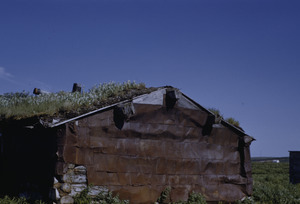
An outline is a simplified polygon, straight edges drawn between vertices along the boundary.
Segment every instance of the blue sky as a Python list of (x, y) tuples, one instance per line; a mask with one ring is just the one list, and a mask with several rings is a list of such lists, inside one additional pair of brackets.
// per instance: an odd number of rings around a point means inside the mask
[(74, 82), (81, 83), (86, 90), (97, 84), (110, 81), (121, 82), (129, 80), (146, 83), (147, 86), (158, 86), (171, 85), (178, 88), (203, 106), (218, 108), (225, 117), (233, 117), (238, 120), (245, 131), (257, 140), (252, 143), (251, 150), (252, 156), (288, 156), (288, 150), (300, 150), (300, 96), (299, 92), (300, 84), (300, 1), (256, 0), (112, 0), (28, 0), (2, 0), (0, 4), (0, 94), (25, 90), (31, 92), (35, 87), (54, 92), (62, 90), (70, 91)]

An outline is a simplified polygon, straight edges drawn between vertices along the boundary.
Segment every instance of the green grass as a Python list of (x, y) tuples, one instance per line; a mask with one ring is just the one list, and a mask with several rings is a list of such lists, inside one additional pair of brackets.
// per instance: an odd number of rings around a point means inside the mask
[(204, 196), (200, 193), (196, 193), (194, 192), (190, 193), (187, 201), (170, 202), (170, 198), (171, 188), (170, 186), (161, 192), (161, 193), (159, 197), (156, 202), (156, 203), (161, 204), (205, 204), (207, 203)]
[(19, 119), (42, 115), (66, 117), (74, 116), (124, 100), (132, 98), (132, 97), (153, 91), (153, 88), (146, 88), (145, 84), (132, 82), (128, 81), (123, 83), (113, 83), (115, 82), (101, 84), (90, 89), (89, 91), (81, 93), (76, 92), (74, 93), (66, 92), (62, 91), (57, 93), (44, 94), (36, 96), (30, 94), (26, 92), (16, 93), (7, 93), (3, 95), (0, 95), (0, 119), (7, 118)]
[(260, 162), (253, 162), (252, 165), (253, 170), (252, 170), (254, 182), (253, 196), (253, 200), (258, 204), (267, 203), (278, 203), (287, 204), (300, 203), (300, 184), (294, 185), (289, 183), (289, 163), (282, 163)]
[(221, 114), (220, 110), (219, 110), (215, 108), (208, 108), (208, 110), (214, 114), (218, 121), (218, 119), (220, 119), (224, 120), (230, 124), (235, 126), (239, 128), (240, 128), (240, 124), (239, 121), (231, 117), (227, 118), (224, 118), (223, 114)]
[(121, 200), (118, 195), (113, 195), (113, 193), (109, 191), (110, 192), (104, 192), (106, 191), (101, 192), (97, 195), (93, 197), (88, 194), (90, 190), (90, 187), (88, 187), (81, 192), (74, 197), (74, 204), (89, 204), (93, 203), (98, 204), (129, 204), (129, 201), (127, 200)]
[(13, 197), (5, 196), (2, 198), (0, 198), (0, 204), (47, 204), (42, 201), (31, 201), (27, 200), (23, 197), (19, 198)]

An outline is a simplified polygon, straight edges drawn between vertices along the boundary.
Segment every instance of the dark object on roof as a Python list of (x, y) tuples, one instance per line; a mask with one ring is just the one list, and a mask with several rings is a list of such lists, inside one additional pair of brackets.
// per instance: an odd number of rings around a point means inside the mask
[[(79, 190), (91, 184), (98, 188), (107, 188), (120, 196), (121, 199), (128, 199), (132, 203), (153, 203), (167, 186), (172, 187), (171, 196), (172, 201), (186, 200), (191, 192), (198, 192), (203, 194), (208, 201), (219, 201), (232, 202), (248, 196), (252, 194), (252, 184), (250, 150), (250, 144), (254, 139), (241, 130), (223, 121), (215, 123), (215, 116), (209, 111), (173, 87), (164, 87), (142, 95), (131, 98), (67, 119), (57, 118), (47, 119), (36, 117), (19, 120), (3, 120), (0, 127), (2, 147), (0, 165), (1, 177), (0, 192), (25, 193), (32, 196), (39, 195), (45, 200), (52, 186), (53, 199), (57, 200), (66, 195), (75, 195)], [(19, 171), (20, 167), (26, 167), (24, 171)], [(7, 178), (15, 178), (13, 181)]]
[(77, 92), (81, 93), (81, 84), (75, 83), (74, 82), (72, 92), (75, 93), (73, 92)]
[(36, 88), (34, 88), (33, 93), (33, 94), (37, 95), (44, 94), (49, 94), (49, 92)]
[(300, 151), (290, 151), (289, 164), (290, 168), (289, 166), (290, 183), (295, 184), (300, 183)]

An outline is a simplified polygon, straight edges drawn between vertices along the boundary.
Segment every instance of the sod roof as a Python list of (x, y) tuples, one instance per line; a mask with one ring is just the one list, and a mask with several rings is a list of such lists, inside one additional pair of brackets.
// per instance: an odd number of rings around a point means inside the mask
[(134, 97), (157, 90), (157, 88), (148, 88), (142, 83), (137, 83), (128, 81), (123, 83), (115, 83), (113, 82), (100, 84), (92, 88), (86, 92), (73, 92), (75, 93), (60, 91), (62, 92), (37, 95), (32, 95), (27, 92), (15, 93), (7, 93), (3, 95), (0, 95), (0, 121), (6, 119), (22, 119), (34, 117), (59, 118), (65, 119), (74, 117), (112, 104), (131, 99)]

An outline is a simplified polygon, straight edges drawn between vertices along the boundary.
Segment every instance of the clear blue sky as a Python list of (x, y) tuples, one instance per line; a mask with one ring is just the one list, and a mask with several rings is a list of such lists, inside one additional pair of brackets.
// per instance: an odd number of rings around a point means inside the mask
[(252, 156), (288, 156), (288, 150), (300, 150), (300, 1), (255, 0), (143, 0), (35, 0), (2, 0), (0, 4), (0, 94), (25, 90), (31, 92), (35, 87), (54, 92), (62, 90), (70, 91), (74, 82), (81, 83), (86, 90), (99, 83), (112, 81), (119, 82), (130, 80), (145, 82), (147, 86), (158, 86), (171, 85), (178, 88), (203, 106), (217, 108), (227, 117), (235, 117), (247, 133), (257, 139), (251, 146)]

